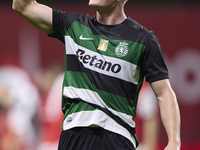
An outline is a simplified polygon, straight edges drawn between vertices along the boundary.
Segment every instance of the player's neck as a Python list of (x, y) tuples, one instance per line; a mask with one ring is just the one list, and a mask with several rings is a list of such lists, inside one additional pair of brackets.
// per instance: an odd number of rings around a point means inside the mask
[(124, 12), (123, 8), (117, 7), (111, 11), (97, 11), (96, 16), (98, 22), (106, 25), (114, 25), (122, 23), (127, 17)]

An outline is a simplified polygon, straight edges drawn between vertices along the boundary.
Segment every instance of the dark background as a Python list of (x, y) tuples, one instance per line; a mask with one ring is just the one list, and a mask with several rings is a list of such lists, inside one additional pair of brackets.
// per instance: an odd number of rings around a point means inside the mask
[[(151, 3), (151, 4), (153, 3), (158, 4), (158, 3), (162, 4), (171, 3), (200, 3), (200, 0), (129, 0), (129, 3), (140, 3), (147, 4)], [(44, 3), (48, 2), (46, 3), (51, 3), (51, 2), (55, 3), (59, 2), (64, 3), (71, 3), (78, 2), (82, 2), (85, 0), (39, 0), (38, 2)], [(2, 2), (6, 3), (10, 3), (13, 1), (11, 0), (1, 0), (0, 3)], [(87, 1), (89, 0), (85, 1), (85, 2), (89, 2)]]

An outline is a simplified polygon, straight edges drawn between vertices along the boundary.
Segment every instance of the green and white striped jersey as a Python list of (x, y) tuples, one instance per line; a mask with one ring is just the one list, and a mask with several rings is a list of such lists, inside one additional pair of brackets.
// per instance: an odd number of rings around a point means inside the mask
[[(53, 10), (53, 29), (51, 37), (55, 37), (65, 43), (66, 54), (65, 59), (65, 73), (63, 85), (63, 91), (62, 108), (65, 115), (62, 128), (64, 130), (79, 126), (89, 126), (94, 124), (103, 127), (103, 128), (122, 135), (126, 137), (135, 144), (135, 140), (131, 134), (125, 128), (121, 126), (101, 110), (89, 104), (94, 104), (108, 110), (120, 118), (131, 127), (135, 128), (135, 124), (134, 119), (136, 112), (137, 101), (139, 92), (142, 85), (143, 79), (145, 76), (147, 82), (153, 82), (159, 80), (168, 78), (168, 73), (167, 68), (164, 62), (162, 51), (154, 34), (133, 20), (129, 16), (123, 23), (116, 25), (103, 25), (98, 22), (95, 17), (90, 17), (87, 15), (74, 14)], [(67, 105), (68, 99), (77, 99), (82, 100), (72, 103), (71, 105)]]

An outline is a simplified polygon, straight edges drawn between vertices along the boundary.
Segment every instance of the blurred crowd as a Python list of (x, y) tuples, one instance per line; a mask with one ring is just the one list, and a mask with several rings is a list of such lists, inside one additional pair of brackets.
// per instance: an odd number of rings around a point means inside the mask
[(61, 65), (57, 64), (52, 64), (46, 67), (41, 68), (35, 71), (33, 75), (28, 74), (20, 65), (8, 63), (0, 66), (0, 150), (53, 150), (57, 149), (57, 145), (61, 129), (61, 125), (63, 117), (61, 109), (61, 97), (62, 87), (63, 69)]
[[(53, 63), (45, 67), (42, 67), (34, 71), (34, 74), (30, 74), (16, 63), (5, 63), (0, 66), (0, 150), (56, 150), (58, 145), (59, 136), (60, 136), (63, 117), (61, 109), (61, 102), (62, 84), (64, 73), (63, 66), (58, 63)], [(136, 122), (138, 125), (137, 131), (139, 139), (141, 143), (138, 149), (141, 150), (156, 150), (158, 130), (157, 119), (157, 109), (155, 97), (149, 86), (145, 83), (138, 104), (138, 114), (136, 117)]]

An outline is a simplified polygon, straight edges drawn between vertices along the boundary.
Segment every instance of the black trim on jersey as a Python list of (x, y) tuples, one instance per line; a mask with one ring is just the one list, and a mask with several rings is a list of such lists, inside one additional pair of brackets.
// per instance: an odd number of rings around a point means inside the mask
[(86, 73), (92, 84), (94, 84), (97, 89), (107, 92), (124, 97), (129, 99), (133, 99), (134, 94), (138, 86), (130, 82), (124, 81), (121, 79), (102, 74), (86, 68), (84, 68), (83, 64), (79, 61), (77, 56), (75, 55), (67, 55), (67, 71), (71, 71), (84, 72)]
[(56, 28), (62, 29), (62, 35), (64, 36), (65, 34), (68, 30), (73, 22), (77, 20), (78, 21), (83, 25), (90, 28), (93, 34), (96, 35), (103, 35), (106, 37), (110, 40), (127, 40), (139, 43), (145, 45), (145, 43), (152, 31), (149, 31), (144, 27), (129, 17), (127, 17), (127, 19), (121, 23), (116, 25), (106, 25), (102, 24), (97, 21), (96, 17), (89, 17), (88, 15), (84, 15), (72, 13), (68, 13), (56, 10), (53, 9), (53, 27)]
[(168, 70), (166, 65), (164, 61), (164, 58), (162, 50), (155, 35), (153, 34), (152, 33), (147, 42), (147, 46), (144, 52), (141, 65), (141, 69), (145, 77), (147, 82), (152, 82), (164, 79), (168, 79), (169, 78), (168, 74)]
[(85, 20), (89, 21), (86, 23), (78, 19), (79, 22), (84, 25), (90, 28), (93, 34), (96, 35), (103, 35), (109, 39), (110, 40), (126, 40), (136, 42), (145, 45), (145, 43), (148, 37), (151, 33), (153, 31), (149, 31), (144, 27), (129, 17), (121, 23), (116, 25), (107, 25), (99, 23), (96, 19), (96, 17), (89, 17)]

